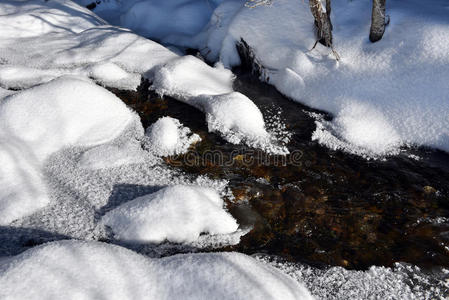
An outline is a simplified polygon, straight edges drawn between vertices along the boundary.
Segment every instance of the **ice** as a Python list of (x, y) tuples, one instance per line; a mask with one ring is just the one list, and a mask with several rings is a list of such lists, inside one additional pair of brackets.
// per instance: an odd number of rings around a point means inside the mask
[(312, 299), (306, 288), (274, 268), (267, 266), (248, 256), (236, 253), (191, 254), (174, 256), (161, 259), (150, 259), (121, 247), (102, 243), (77, 241), (72, 240), (50, 243), (36, 247), (10, 259), (0, 260), (0, 297), (10, 299), (146, 299), (289, 299)]
[(162, 117), (149, 127), (146, 132), (146, 136), (148, 136), (148, 148), (155, 154), (159, 156), (165, 156), (182, 154), (186, 152), (191, 144), (201, 141), (201, 138), (196, 134), (192, 134), (190, 129), (184, 126), (176, 119), (169, 117)]
[(223, 201), (215, 190), (208, 188), (195, 186), (175, 185), (158, 191), (154, 193), (137, 198), (122, 205), (109, 212), (102, 218), (102, 222), (111, 228), (117, 239), (126, 241), (159, 243), (166, 240), (178, 243), (194, 242), (198, 239), (201, 233), (216, 234), (229, 234), (237, 231), (238, 225), (232, 216), (223, 209)]

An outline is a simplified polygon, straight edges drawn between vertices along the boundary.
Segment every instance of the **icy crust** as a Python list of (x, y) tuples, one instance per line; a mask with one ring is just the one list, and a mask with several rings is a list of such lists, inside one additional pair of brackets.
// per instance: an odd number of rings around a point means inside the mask
[(173, 52), (154, 42), (138, 36), (126, 29), (111, 26), (87, 9), (79, 6), (71, 1), (65, 0), (40, 1), (36, 0), (28, 1), (13, 1), (5, 0), (0, 7), (0, 32), (2, 36), (0, 43), (0, 86), (4, 88), (25, 88), (49, 81), (62, 75), (80, 75), (92, 78), (101, 84), (122, 89), (134, 89), (141, 83), (141, 75), (152, 70), (156, 66), (177, 56)]
[(180, 44), (201, 49), (203, 55), (212, 61), (220, 60), (226, 67), (238, 65), (240, 61), (235, 45), (243, 38), (253, 50), (258, 60), (266, 68), (262, 78), (275, 86), (282, 93), (295, 100), (314, 108), (327, 111), (334, 115), (335, 120), (325, 123), (321, 122), (314, 135), (315, 139), (329, 147), (363, 155), (378, 157), (397, 153), (400, 147), (406, 145), (429, 146), (449, 151), (449, 86), (446, 80), (449, 76), (449, 40), (449, 29), (445, 2), (437, 0), (423, 2), (418, 0), (389, 2), (387, 9), (391, 21), (381, 41), (374, 43), (368, 42), (371, 3), (367, 0), (355, 1), (338, 0), (332, 3), (332, 14), (334, 45), (342, 59), (337, 63), (330, 50), (318, 44), (316, 49), (309, 51), (315, 42), (312, 17), (307, 1), (277, 0), (268, 6), (263, 5), (252, 8), (245, 7), (242, 1), (225, 1), (216, 8), (208, 25), (194, 39), (179, 39)]
[(2, 167), (0, 171), (0, 224), (5, 225), (18, 218), (28, 215), (50, 203), (42, 170), (47, 159), (54, 153), (68, 147), (90, 147), (106, 143), (116, 138), (127, 127), (133, 122), (138, 122), (138, 116), (129, 110), (121, 101), (112, 94), (90, 82), (80, 79), (69, 77), (63, 77), (40, 86), (8, 96), (0, 101), (0, 162)]
[(319, 299), (408, 299), (446, 299), (449, 292), (449, 288), (447, 278), (449, 274), (449, 270), (441, 268), (430, 272), (425, 272), (418, 267), (403, 263), (398, 263), (392, 268), (373, 266), (364, 271), (347, 270), (341, 267), (330, 267), (322, 269), (318, 269), (310, 266), (285, 262), (273, 257), (258, 255), (256, 259), (274, 267), (293, 278), (307, 287), (313, 296)]
[(234, 91), (232, 87), (234, 76), (231, 71), (224, 68), (220, 65), (210, 67), (202, 61), (192, 56), (184, 56), (170, 62), (158, 69), (154, 75), (152, 87), (156, 92), (162, 95), (168, 95), (202, 110), (206, 115), (209, 131), (220, 133), (228, 142), (236, 144), (243, 142), (250, 146), (263, 149), (268, 152), (278, 154), (285, 154), (289, 151), (284, 147), (276, 145), (276, 139), (267, 132), (262, 114), (256, 105), (244, 95)]
[(155, 193), (140, 197), (126, 203), (110, 211), (102, 218), (102, 222), (111, 228), (117, 239), (126, 241), (159, 243), (166, 240), (172, 242), (181, 243), (195, 242), (203, 232), (212, 235), (221, 234), (231, 234), (237, 230), (238, 225), (235, 219), (223, 209), (224, 203), (217, 191), (209, 188), (194, 186), (176, 185), (162, 189)]
[(38, 246), (19, 255), (0, 262), (0, 297), (10, 299), (135, 299), (297, 299), (312, 299), (306, 288), (274, 268), (267, 266), (248, 256), (236, 253), (195, 254), (179, 255), (161, 259), (150, 259), (121, 247), (96, 242), (62, 241)]
[(163, 117), (159, 119), (147, 129), (145, 134), (148, 139), (146, 144), (148, 149), (154, 154), (158, 156), (164, 156), (177, 155), (186, 153), (191, 144), (201, 141), (200, 135), (193, 134), (189, 128), (184, 126), (176, 119), (169, 117)]

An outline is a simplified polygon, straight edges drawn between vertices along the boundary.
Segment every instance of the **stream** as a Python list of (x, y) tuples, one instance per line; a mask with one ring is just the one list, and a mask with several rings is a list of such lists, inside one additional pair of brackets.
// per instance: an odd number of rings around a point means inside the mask
[(234, 84), (234, 89), (248, 96), (263, 113), (269, 129), (290, 139), (287, 146), (292, 154), (286, 157), (271, 156), (243, 145), (234, 145), (226, 142), (220, 136), (208, 132), (204, 114), (190, 106), (167, 97), (163, 99), (148, 91), (149, 83), (145, 81), (136, 92), (110, 89), (140, 115), (145, 128), (164, 115), (178, 119), (201, 137), (202, 141), (194, 145), (186, 155), (165, 158), (166, 163), (189, 174), (206, 175), (215, 179), (227, 179), (233, 194), (227, 201), (227, 208), (243, 227), (252, 225), (252, 230), (242, 238), (238, 245), (219, 249), (240, 251), (249, 254), (261, 253), (278, 256), (289, 261), (305, 263), (314, 266), (334, 265), (352, 269), (365, 269), (373, 265), (391, 266), (396, 262), (407, 262), (426, 268), (441, 266), (449, 267), (449, 154), (438, 150), (422, 148), (403, 149), (399, 155), (378, 160), (369, 160), (339, 151), (330, 150), (310, 140), (315, 127), (315, 121), (310, 113), (322, 114), (326, 120), (332, 118), (323, 112), (313, 110), (286, 98), (269, 85), (262, 83), (254, 76), (243, 70), (235, 70), (237, 77)]

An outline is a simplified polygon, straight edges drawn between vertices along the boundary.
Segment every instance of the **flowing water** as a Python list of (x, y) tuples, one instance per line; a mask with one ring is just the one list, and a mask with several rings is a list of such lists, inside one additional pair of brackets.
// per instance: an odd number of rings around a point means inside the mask
[(354, 269), (365, 269), (372, 265), (390, 266), (399, 261), (411, 263), (423, 267), (449, 266), (449, 154), (431, 149), (404, 149), (400, 155), (379, 160), (370, 160), (338, 151), (333, 151), (319, 145), (310, 139), (315, 127), (315, 121), (310, 113), (320, 113), (326, 118), (330, 117), (287, 99), (270, 86), (262, 83), (256, 78), (241, 71), (235, 82), (234, 88), (251, 98), (261, 110), (271, 129), (279, 135), (289, 137), (288, 149), (294, 154), (286, 157), (271, 156), (242, 145), (232, 145), (207, 130), (204, 114), (189, 106), (170, 98), (161, 99), (148, 91), (148, 83), (144, 83), (137, 92), (111, 90), (138, 112), (145, 128), (162, 116), (175, 117), (202, 137), (202, 141), (194, 146), (186, 155), (166, 158), (167, 163), (188, 173), (198, 175), (203, 174), (214, 178), (227, 180), (234, 196), (227, 200), (228, 208), (241, 225), (254, 227), (238, 245), (224, 249), (241, 251), (249, 254), (262, 253), (279, 256), (291, 261), (305, 263), (315, 266), (334, 265)]

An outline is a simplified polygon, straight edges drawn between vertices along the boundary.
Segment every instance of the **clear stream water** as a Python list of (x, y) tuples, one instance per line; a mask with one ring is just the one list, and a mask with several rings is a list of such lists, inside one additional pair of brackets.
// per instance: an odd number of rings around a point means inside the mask
[(315, 111), (285, 98), (273, 88), (247, 73), (241, 71), (235, 82), (235, 89), (243, 93), (255, 102), (274, 131), (284, 124), (286, 129), (279, 130), (278, 134), (290, 136), (290, 141), (287, 145), (290, 151), (296, 153), (296, 157), (284, 160), (241, 145), (229, 144), (216, 134), (208, 133), (204, 114), (191, 107), (170, 98), (161, 99), (148, 91), (148, 83), (142, 85), (138, 92), (113, 91), (140, 114), (145, 127), (164, 115), (176, 118), (201, 136), (203, 140), (194, 146), (187, 155), (165, 158), (167, 163), (190, 174), (204, 174), (213, 178), (229, 180), (234, 198), (227, 201), (228, 208), (240, 224), (253, 226), (253, 230), (243, 237), (239, 245), (224, 249), (241, 251), (249, 254), (263, 253), (314, 266), (334, 265), (352, 269), (365, 269), (373, 265), (391, 266), (396, 262), (405, 262), (426, 268), (449, 265), (449, 154), (433, 149), (406, 149), (399, 155), (379, 160), (370, 160), (338, 151), (332, 151), (310, 140), (316, 124), (309, 112), (320, 113), (329, 118), (325, 113)]

